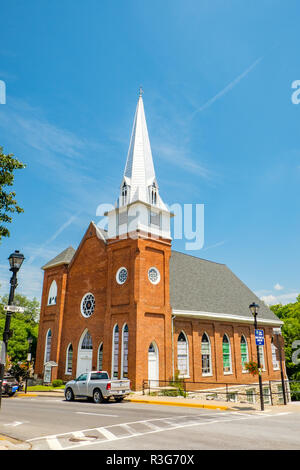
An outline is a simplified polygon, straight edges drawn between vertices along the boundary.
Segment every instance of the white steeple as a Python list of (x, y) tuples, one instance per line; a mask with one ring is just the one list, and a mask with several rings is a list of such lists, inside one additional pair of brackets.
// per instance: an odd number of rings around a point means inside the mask
[(123, 237), (127, 234), (141, 234), (138, 236), (158, 236), (166, 239), (170, 239), (170, 217), (173, 216), (160, 198), (158, 185), (156, 179), (151, 149), (145, 115), (141, 88), (140, 90), (134, 120), (128, 153), (124, 172), (120, 188), (120, 194), (114, 210), (108, 212), (108, 238)]
[(136, 109), (128, 153), (123, 178), (120, 189), (119, 207), (126, 205), (139, 200), (156, 206), (166, 210), (165, 206), (159, 195), (158, 186), (156, 179), (151, 149), (146, 121), (142, 96), (142, 90), (140, 89), (139, 97)]

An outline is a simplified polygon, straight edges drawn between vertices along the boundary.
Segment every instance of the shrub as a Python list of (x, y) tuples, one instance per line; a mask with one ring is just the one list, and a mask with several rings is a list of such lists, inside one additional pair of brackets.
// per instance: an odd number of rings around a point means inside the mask
[(52, 381), (52, 385), (55, 389), (55, 387), (59, 387), (63, 385), (63, 381), (61, 379), (57, 379)]

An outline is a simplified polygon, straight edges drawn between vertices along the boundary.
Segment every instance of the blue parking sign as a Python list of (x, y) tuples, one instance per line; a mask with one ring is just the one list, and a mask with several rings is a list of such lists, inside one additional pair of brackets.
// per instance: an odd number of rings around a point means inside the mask
[(264, 331), (259, 329), (256, 329), (255, 331), (255, 335), (256, 345), (260, 346), (261, 344), (263, 347), (264, 343)]

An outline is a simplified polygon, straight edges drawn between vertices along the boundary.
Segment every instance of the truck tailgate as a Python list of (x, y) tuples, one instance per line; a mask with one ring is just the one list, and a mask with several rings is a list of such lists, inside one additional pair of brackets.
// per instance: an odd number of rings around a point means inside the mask
[(125, 390), (123, 391), (130, 389), (130, 381), (126, 379), (122, 380), (112, 380), (111, 383), (111, 391), (116, 391)]

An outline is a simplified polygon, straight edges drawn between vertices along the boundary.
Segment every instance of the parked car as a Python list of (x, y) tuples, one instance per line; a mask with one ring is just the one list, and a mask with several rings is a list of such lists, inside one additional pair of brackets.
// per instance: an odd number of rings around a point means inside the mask
[(130, 380), (126, 379), (118, 380), (109, 378), (109, 374), (105, 371), (91, 371), (91, 372), (82, 374), (76, 379), (68, 382), (65, 387), (65, 399), (68, 401), (72, 401), (76, 398), (81, 398), (85, 397), (97, 403), (101, 403), (108, 400), (112, 397), (118, 402), (122, 401), (124, 397), (130, 393)]
[(19, 384), (18, 383), (14, 377), (7, 375), (5, 376), (4, 376), (2, 384), (2, 394), (4, 395), (13, 396), (19, 388)]

